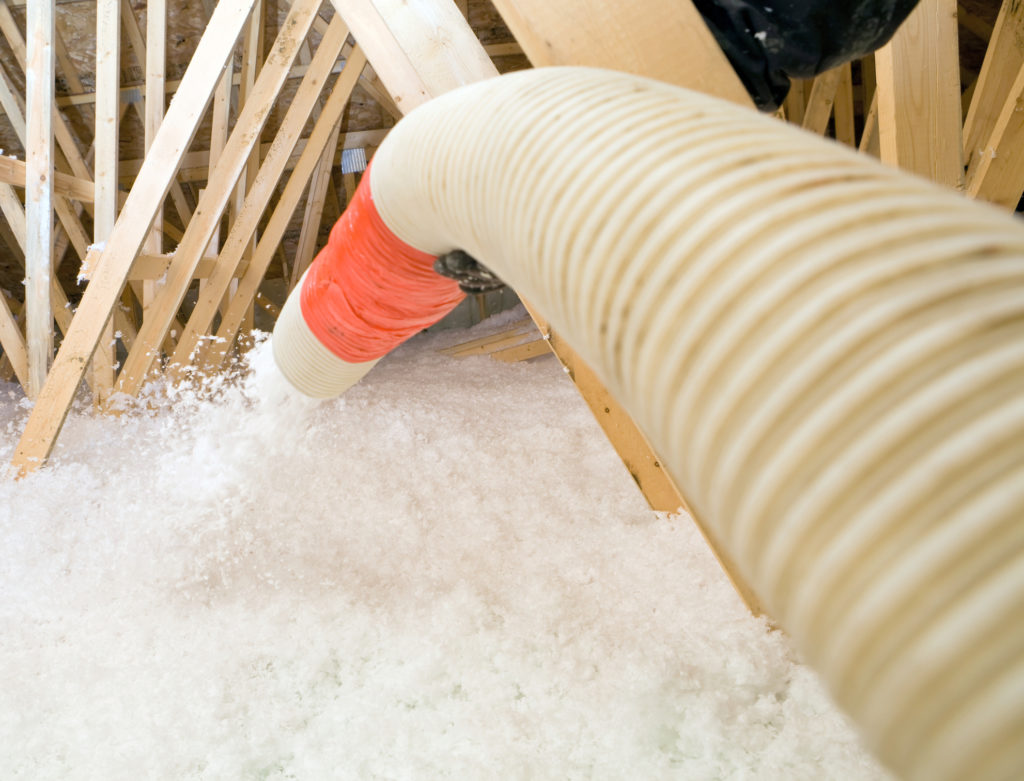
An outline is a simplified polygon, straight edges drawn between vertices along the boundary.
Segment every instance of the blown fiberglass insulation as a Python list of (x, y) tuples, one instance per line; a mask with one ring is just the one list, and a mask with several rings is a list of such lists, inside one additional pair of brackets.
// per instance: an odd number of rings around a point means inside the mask
[[(494, 317), (471, 332), (424, 334), (402, 347), (342, 398), (318, 405), (290, 395), (279, 385), (266, 342), (252, 351), (248, 371), (201, 389), (179, 387), (119, 417), (97, 417), (82, 407), (70, 416), (50, 466), (20, 482), (0, 481), (0, 778), (12, 779), (887, 779), (783, 636), (748, 614), (687, 518), (653, 514), (554, 358), (507, 366), (487, 358), (449, 359), (436, 350), (500, 328), (523, 312)], [(0, 391), (1, 459), (9, 460), (29, 408), (13, 384)]]

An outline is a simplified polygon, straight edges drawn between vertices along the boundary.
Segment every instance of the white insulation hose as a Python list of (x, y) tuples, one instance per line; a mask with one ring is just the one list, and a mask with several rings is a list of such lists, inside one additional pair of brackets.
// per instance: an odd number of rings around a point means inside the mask
[(411, 113), (391, 132), (372, 162), (371, 189), (380, 215), (400, 239), (432, 255), (464, 248), (529, 299), (593, 368), (645, 431), (684, 495), (866, 736), (880, 758), (907, 779), (1024, 779), (1024, 227), (1017, 220), (786, 125), (709, 97), (624, 74), (572, 67), (516, 73), (452, 92)]

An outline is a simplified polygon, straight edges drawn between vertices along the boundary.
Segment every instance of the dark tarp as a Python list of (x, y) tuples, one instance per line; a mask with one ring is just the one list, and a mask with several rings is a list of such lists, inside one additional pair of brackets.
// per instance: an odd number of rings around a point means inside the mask
[(786, 96), (791, 78), (806, 79), (848, 61), (864, 56), (885, 44), (916, 4), (915, 0), (693, 0), (757, 105), (761, 110), (775, 110)]

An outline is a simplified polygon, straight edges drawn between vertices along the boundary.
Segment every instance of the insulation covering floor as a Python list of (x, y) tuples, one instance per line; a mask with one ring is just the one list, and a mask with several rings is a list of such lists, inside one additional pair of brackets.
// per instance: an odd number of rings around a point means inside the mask
[[(874, 779), (887, 778), (782, 635), (748, 615), (687, 518), (653, 514), (553, 358), (508, 366), (483, 357), (456, 361), (436, 352), (523, 316), (521, 310), (493, 318), (469, 332), (425, 334), (411, 340), (341, 399), (317, 405), (284, 392), (264, 342), (252, 352), (248, 371), (208, 386), (153, 393), (147, 405), (114, 418), (73, 411), (50, 466), (22, 481), (0, 479), (0, 778), (9, 779)], [(0, 387), (0, 458), (8, 462), (30, 407), (15, 386)]]

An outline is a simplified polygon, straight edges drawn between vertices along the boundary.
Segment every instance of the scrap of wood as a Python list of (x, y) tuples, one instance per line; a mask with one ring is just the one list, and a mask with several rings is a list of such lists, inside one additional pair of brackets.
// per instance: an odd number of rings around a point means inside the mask
[(505, 348), (492, 353), (490, 357), (496, 360), (509, 363), (522, 361), (552, 353), (549, 341), (543, 338), (531, 340), (521, 344)]
[(466, 357), (476, 355), (485, 355), (508, 346), (519, 344), (525, 339), (530, 338), (538, 334), (538, 330), (534, 322), (530, 317), (513, 323), (496, 333), (474, 339), (441, 349), (439, 352), (454, 357)]

